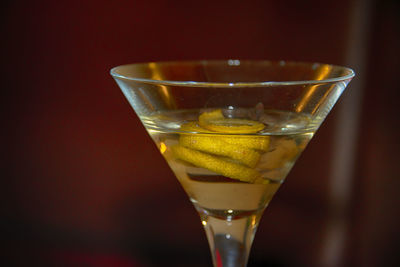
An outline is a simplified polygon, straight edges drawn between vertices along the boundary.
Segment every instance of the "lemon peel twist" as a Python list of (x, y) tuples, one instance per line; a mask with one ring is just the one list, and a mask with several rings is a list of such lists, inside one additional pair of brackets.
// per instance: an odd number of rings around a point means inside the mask
[(181, 160), (188, 162), (198, 167), (205, 168), (214, 172), (233, 179), (237, 179), (244, 182), (248, 182), (252, 183), (261, 178), (260, 173), (253, 169), (242, 165), (227, 161), (211, 155), (198, 151), (192, 149), (186, 148), (180, 145), (176, 145), (170, 148), (176, 157)]
[(214, 135), (210, 135), (213, 139), (217, 139), (222, 140), (228, 144), (233, 145), (239, 145), (248, 148), (265, 152), (268, 151), (269, 146), (270, 142), (270, 136), (245, 136), (219, 135), (215, 135), (215, 132), (205, 129), (199, 126), (197, 122), (189, 122), (182, 125), (180, 129), (183, 131), (197, 133), (214, 133)]
[(227, 177), (245, 182), (266, 184), (268, 181), (262, 178), (260, 173), (253, 168), (260, 162), (261, 151), (265, 152), (268, 150), (270, 142), (269, 136), (239, 136), (231, 134), (246, 133), (257, 133), (265, 127), (262, 123), (250, 120), (225, 118), (220, 108), (216, 110), (205, 112), (200, 115), (197, 122), (193, 121), (182, 125), (180, 130), (185, 132), (180, 134), (179, 145), (175, 145), (171, 149), (176, 158), (187, 162), (199, 167), (204, 168)]
[(243, 119), (225, 118), (222, 113), (223, 112), (219, 109), (216, 110), (202, 113), (199, 117), (199, 125), (204, 128), (211, 131), (218, 132), (235, 134), (242, 133), (256, 133), (264, 129), (265, 125), (259, 122), (250, 120)]
[(236, 160), (252, 168), (257, 164), (260, 158), (260, 154), (257, 152), (241, 145), (240, 144), (232, 145), (225, 141), (229, 138), (226, 137), (222, 139), (209, 136), (189, 135), (181, 135), (179, 142), (182, 146), (216, 155), (223, 156)]

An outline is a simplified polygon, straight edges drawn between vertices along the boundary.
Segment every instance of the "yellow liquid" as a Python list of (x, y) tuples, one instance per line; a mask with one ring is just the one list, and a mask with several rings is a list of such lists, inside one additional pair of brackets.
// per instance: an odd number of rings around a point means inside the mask
[[(266, 151), (257, 150), (261, 155), (254, 168), (262, 177), (261, 182), (249, 183), (223, 176), (208, 169), (199, 167), (176, 157), (170, 148), (179, 143), (180, 125), (192, 121), (196, 121), (200, 112), (195, 110), (159, 113), (151, 116), (141, 118), (146, 128), (191, 200), (199, 211), (211, 216), (223, 219), (226, 218), (237, 219), (263, 210), (268, 204), (312, 136), (316, 129), (310, 122), (311, 120), (306, 116), (294, 113), (270, 111), (264, 111), (264, 122), (266, 126), (264, 130), (256, 134), (242, 134), (238, 135), (219, 133), (214, 136), (243, 137), (256, 138), (260, 136), (268, 136), (270, 143)], [(215, 135), (207, 133), (208, 138)]]

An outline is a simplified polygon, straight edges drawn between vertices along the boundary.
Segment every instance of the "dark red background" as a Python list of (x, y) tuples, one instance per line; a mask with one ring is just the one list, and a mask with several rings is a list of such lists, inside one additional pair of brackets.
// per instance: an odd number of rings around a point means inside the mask
[[(254, 244), (249, 266), (371, 266), (388, 266), (398, 264), (400, 185), (398, 171), (399, 150), (398, 71), (400, 67), (400, 43), (399, 2), (394, 0), (262, 1), (83, 1), (5, 1), (1, 12), (2, 22), (3, 126), (2, 223), (4, 252), (8, 255), (2, 259), (15, 265), (98, 266), (211, 266), (207, 242), (197, 215), (180, 187), (109, 74), (110, 68), (120, 64), (143, 61), (229, 58), (315, 61), (352, 66), (358, 75), (342, 98), (350, 97), (352, 85), (361, 87), (361, 110), (356, 141), (355, 170), (351, 180), (351, 196), (338, 213), (328, 197), (334, 135), (337, 125), (343, 125), (337, 115), (342, 100), (325, 122), (270, 205), (261, 222)], [(341, 214), (347, 225), (343, 251), (327, 262), (323, 251), (329, 241), (324, 233), (335, 214)], [(370, 5), (367, 16), (357, 17), (357, 10), (364, 10), (365, 5)], [(359, 48), (363, 51), (356, 61), (352, 56)]]

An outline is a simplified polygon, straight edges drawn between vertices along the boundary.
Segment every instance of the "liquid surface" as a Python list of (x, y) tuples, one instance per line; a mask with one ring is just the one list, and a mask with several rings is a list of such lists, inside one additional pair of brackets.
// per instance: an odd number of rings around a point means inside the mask
[[(221, 109), (223, 116), (223, 120), (213, 120), (213, 126), (217, 125), (218, 132), (209, 130), (201, 127), (201, 115), (206, 111), (200, 110), (188, 110), (172, 111), (154, 114), (150, 116), (140, 116), (147, 130), (199, 212), (214, 217), (224, 219), (237, 219), (263, 210), (269, 202), (281, 184), (317, 128), (318, 122), (312, 121), (308, 116), (296, 113), (263, 110), (237, 109)], [(230, 123), (239, 123), (235, 129)], [(251, 132), (252, 127), (256, 127), (257, 132)], [(231, 133), (238, 129), (240, 133)], [(260, 131), (260, 124), (263, 124)]]

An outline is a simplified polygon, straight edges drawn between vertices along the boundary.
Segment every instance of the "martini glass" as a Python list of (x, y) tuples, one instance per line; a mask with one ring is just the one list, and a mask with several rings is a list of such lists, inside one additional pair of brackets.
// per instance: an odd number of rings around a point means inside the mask
[(199, 214), (209, 242), (214, 266), (246, 266), (251, 245), (260, 219), (265, 209), (304, 149), (355, 74), (350, 68), (316, 63), (225, 60), (227, 61), (200, 61), (147, 63), (118, 66), (110, 70), (112, 75), (184, 189)]

